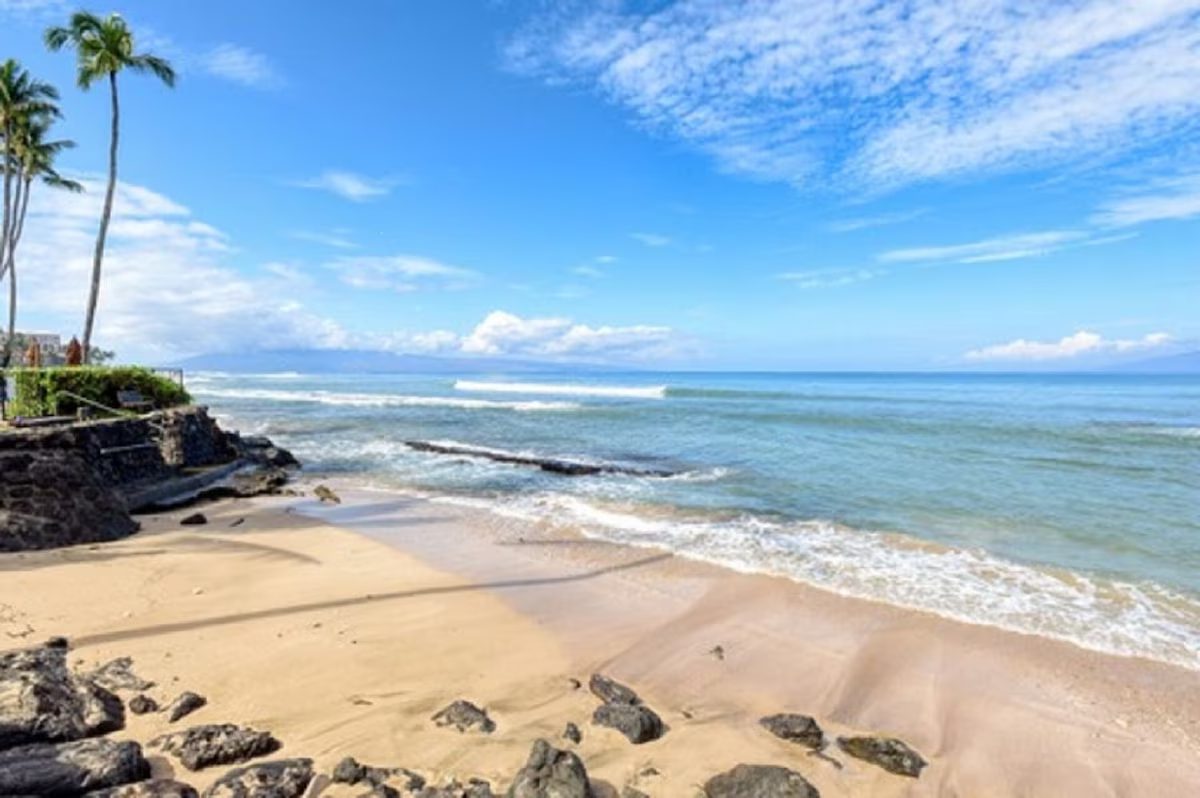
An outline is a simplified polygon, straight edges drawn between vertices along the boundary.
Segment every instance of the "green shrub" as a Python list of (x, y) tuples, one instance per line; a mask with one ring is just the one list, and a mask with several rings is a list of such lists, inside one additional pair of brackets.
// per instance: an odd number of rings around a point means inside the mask
[(14, 369), (15, 395), (10, 403), (9, 414), (15, 416), (72, 415), (84, 403), (66, 394), (73, 394), (112, 408), (119, 408), (118, 391), (136, 391), (158, 409), (191, 403), (188, 392), (176, 383), (145, 368), (128, 366), (112, 367), (95, 366), (91, 367), (56, 367), (37, 369)]

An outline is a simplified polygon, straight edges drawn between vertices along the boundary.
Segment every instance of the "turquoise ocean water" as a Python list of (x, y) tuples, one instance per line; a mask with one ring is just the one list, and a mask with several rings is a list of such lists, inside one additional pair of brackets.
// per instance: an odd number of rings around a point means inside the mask
[[(847, 594), (918, 608), (954, 618), (1063, 639), (1094, 649), (1153, 658), (1200, 669), (1200, 376), (793, 374), (554, 374), (499, 376), (205, 374), (188, 376), (193, 394), (236, 428), (267, 434), (296, 452), (311, 471), (351, 476), (376, 486), (420, 490), (449, 501), (477, 505), (506, 518), (553, 519), (597, 538), (658, 546), (743, 570), (773, 573)], [(670, 469), (674, 478), (620, 476), (563, 477), (520, 466), (411, 451), (403, 442), (416, 439), (577, 460)]]

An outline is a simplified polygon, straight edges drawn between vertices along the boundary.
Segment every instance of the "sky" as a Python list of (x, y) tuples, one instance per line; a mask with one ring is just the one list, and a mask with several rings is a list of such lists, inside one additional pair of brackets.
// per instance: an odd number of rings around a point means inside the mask
[[(1200, 348), (1200, 0), (901, 0), (815, 0), (603, 2), (364, 2), (336, 5), (295, 0), (177, 3), (132, 0), (91, 11), (122, 13), (136, 32), (137, 48), (170, 58), (181, 75), (174, 91), (147, 76), (121, 75), (120, 184), (105, 269), (95, 342), (127, 361), (166, 363), (196, 353), (275, 348), (367, 348), (451, 356), (476, 355), (686, 369), (1076, 369)], [(41, 32), (76, 8), (57, 0), (0, 0), (0, 51), (60, 88), (64, 117), (56, 132), (78, 143), (59, 163), (89, 189), (80, 196), (38, 189), (18, 258), (21, 330), (80, 332), (109, 142), (105, 87), (75, 88), (73, 55), (46, 51)]]

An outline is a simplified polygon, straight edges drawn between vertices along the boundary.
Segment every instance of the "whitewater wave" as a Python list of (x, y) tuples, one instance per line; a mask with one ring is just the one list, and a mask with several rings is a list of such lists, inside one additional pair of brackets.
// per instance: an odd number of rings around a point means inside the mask
[(587, 536), (621, 544), (668, 549), (680, 555), (745, 572), (782, 576), (851, 597), (880, 601), (961, 621), (1064, 640), (1092, 650), (1127, 656), (1141, 656), (1200, 670), (1200, 601), (1155, 584), (1114, 581), (1058, 569), (1034, 568), (977, 551), (944, 547), (905, 536), (853, 529), (825, 520), (785, 521), (753, 516), (700, 520), (645, 508), (642, 512), (604, 506), (558, 492), (492, 499), (439, 496), (434, 501), (485, 508), (502, 517), (528, 522), (552, 521), (575, 528)]
[(365, 407), (441, 407), (465, 409), (499, 409), (519, 411), (573, 411), (581, 408), (577, 403), (549, 401), (501, 401), (417, 395), (378, 394), (333, 392), (321, 390), (307, 391), (294, 391), (263, 389), (227, 389), (202, 386), (193, 392), (200, 396), (215, 398), (257, 400), (279, 402), (312, 403), (327, 405)]
[(667, 394), (667, 385), (647, 386), (629, 386), (553, 383), (501, 382), (457, 380), (454, 385), (455, 390), (470, 392), (511, 393), (538, 395), (590, 396), (616, 398), (664, 399)]

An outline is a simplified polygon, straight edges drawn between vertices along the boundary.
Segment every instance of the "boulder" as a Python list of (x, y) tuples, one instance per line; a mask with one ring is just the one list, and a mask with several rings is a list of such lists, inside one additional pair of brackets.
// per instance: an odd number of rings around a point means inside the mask
[(280, 748), (281, 743), (269, 733), (230, 724), (211, 724), (193, 727), (183, 731), (166, 734), (152, 740), (150, 745), (177, 757), (186, 768), (193, 771), (213, 765), (235, 764), (272, 753)]
[(229, 771), (215, 782), (204, 794), (204, 798), (298, 798), (303, 795), (313, 777), (312, 759), (295, 758), (261, 763)]
[(799, 773), (781, 766), (739, 764), (731, 770), (711, 778), (704, 785), (704, 798), (819, 798), (819, 792)]
[(88, 676), (92, 681), (109, 690), (114, 691), (120, 690), (143, 691), (153, 687), (154, 683), (142, 679), (132, 672), (133, 659), (129, 657), (120, 657), (110, 661), (90, 672)]
[(175, 722), (203, 707), (207, 702), (206, 698), (196, 693), (189, 691), (184, 691), (171, 702), (165, 710), (170, 722)]
[(150, 777), (150, 768), (137, 742), (94, 739), (60, 743), (37, 743), (0, 751), (0, 796), (76, 796), (87, 792), (136, 782)]
[(425, 779), (418, 774), (403, 768), (386, 768), (364, 765), (352, 757), (345, 757), (335, 768), (331, 778), (332, 782), (353, 785), (365, 783), (375, 788), (391, 787), (387, 782), (396, 782), (407, 791), (414, 793), (425, 787)]
[(124, 727), (124, 708), (117, 696), (86, 678), (74, 676), (66, 666), (67, 649), (45, 647), (15, 651), (0, 655), (0, 750), (33, 743), (67, 742), (120, 729)]
[(198, 793), (192, 786), (170, 779), (154, 779), (150, 780), (86, 793), (85, 798), (200, 798)]
[(139, 715), (157, 712), (159, 709), (157, 702), (152, 698), (144, 694), (140, 694), (129, 700), (127, 705), (130, 712)]
[(468, 701), (459, 699), (455, 701), (434, 715), (431, 719), (440, 727), (453, 726), (461, 733), (473, 729), (477, 729), (486, 734), (492, 733), (496, 727), (485, 711)]
[(180, 520), (180, 525), (204, 525), (208, 523), (208, 520), (205, 514), (201, 512), (196, 512), (186, 516)]
[(615, 729), (623, 734), (631, 743), (640, 744), (660, 738), (665, 730), (660, 717), (647, 706), (618, 703), (605, 703), (596, 709), (592, 719), (594, 724)]
[(840, 748), (849, 755), (876, 765), (894, 774), (917, 778), (927, 763), (917, 752), (900, 740), (893, 738), (865, 736), (856, 737), (839, 737), (837, 741)]
[(579, 758), (573, 753), (554, 748), (546, 740), (538, 740), (534, 744), (526, 764), (517, 774), (507, 793), (507, 798), (593, 798), (594, 794), (590, 787), (585, 767)]
[(590, 679), (588, 685), (591, 692), (598, 698), (605, 703), (637, 705), (641, 703), (639, 696), (631, 689), (601, 674), (593, 674)]
[(824, 746), (824, 735), (822, 730), (813, 718), (806, 715), (790, 713), (784, 713), (764, 717), (759, 721), (761, 725), (775, 736), (785, 740), (803, 745), (814, 750), (821, 750)]

